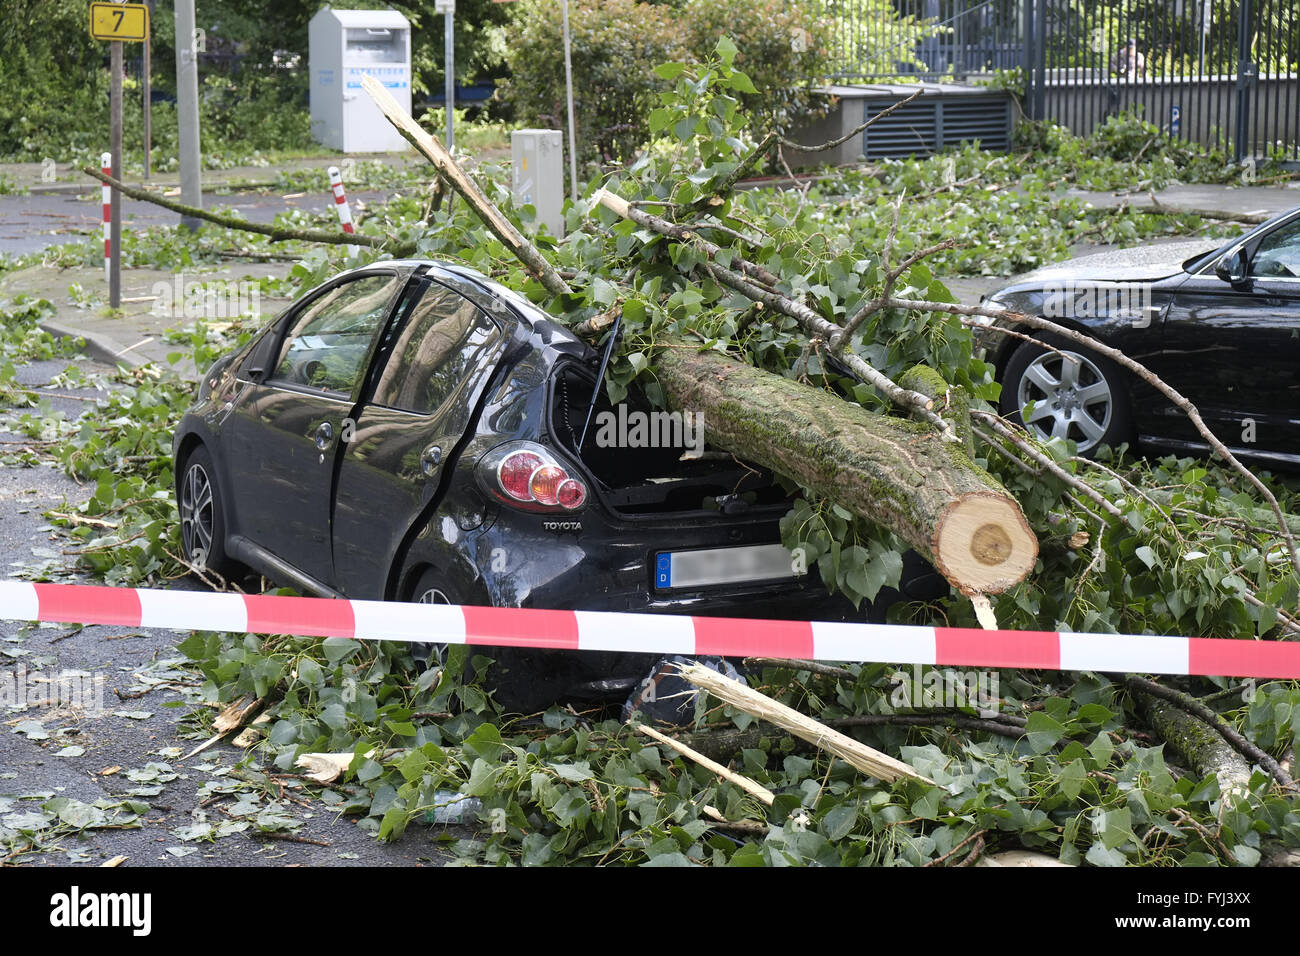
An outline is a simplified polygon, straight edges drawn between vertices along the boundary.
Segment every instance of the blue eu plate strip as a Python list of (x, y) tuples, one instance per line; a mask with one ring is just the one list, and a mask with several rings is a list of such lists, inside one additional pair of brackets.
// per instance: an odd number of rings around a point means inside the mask
[(671, 586), (671, 553), (659, 553), (656, 559), (656, 587), (663, 588)]

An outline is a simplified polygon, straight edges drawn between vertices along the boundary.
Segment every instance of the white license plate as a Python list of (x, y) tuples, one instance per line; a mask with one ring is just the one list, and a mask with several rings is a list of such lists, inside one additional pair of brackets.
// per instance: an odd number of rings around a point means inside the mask
[(659, 590), (694, 588), (757, 581), (795, 578), (794, 560), (790, 551), (780, 544), (657, 553), (655, 563), (655, 587)]

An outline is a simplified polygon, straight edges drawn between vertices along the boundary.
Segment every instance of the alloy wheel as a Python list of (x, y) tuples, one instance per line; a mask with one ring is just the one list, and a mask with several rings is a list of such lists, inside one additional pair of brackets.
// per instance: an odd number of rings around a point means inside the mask
[(216, 519), (216, 506), (211, 480), (201, 464), (193, 462), (186, 472), (179, 505), (183, 551), (185, 555), (193, 564), (201, 569), (206, 567), (206, 559), (211, 549)]
[(453, 603), (443, 591), (435, 587), (430, 587), (425, 590), (417, 599), (416, 603), (450, 605)]
[(1068, 438), (1076, 441), (1078, 453), (1085, 453), (1099, 444), (1111, 424), (1115, 403), (1110, 384), (1096, 364), (1083, 354), (1063, 351), (1045, 353), (1031, 361), (1020, 377), (1017, 390), (1017, 400), (1024, 424), (1041, 439)]

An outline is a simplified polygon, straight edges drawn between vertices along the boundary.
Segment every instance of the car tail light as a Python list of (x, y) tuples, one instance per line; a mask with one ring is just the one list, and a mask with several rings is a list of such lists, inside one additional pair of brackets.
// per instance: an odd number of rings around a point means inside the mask
[(533, 472), (530, 479), (529, 488), (534, 500), (543, 505), (551, 505), (558, 504), (557, 494), (559, 485), (563, 482), (571, 480), (563, 468), (556, 465), (543, 465)]
[(510, 442), (491, 451), (480, 460), (476, 473), (479, 484), (489, 495), (509, 505), (532, 511), (571, 512), (582, 508), (588, 496), (587, 486), (582, 479), (574, 475), (543, 446), (532, 442)]
[(531, 480), (534, 472), (542, 469), (543, 461), (540, 456), (528, 451), (520, 451), (509, 454), (496, 469), (500, 488), (513, 500), (524, 502), (533, 500), (534, 495), (531, 489)]
[(584, 504), (587, 496), (587, 489), (582, 482), (572, 478), (569, 478), (559, 484), (557, 491), (557, 500), (560, 505), (567, 510), (576, 510)]

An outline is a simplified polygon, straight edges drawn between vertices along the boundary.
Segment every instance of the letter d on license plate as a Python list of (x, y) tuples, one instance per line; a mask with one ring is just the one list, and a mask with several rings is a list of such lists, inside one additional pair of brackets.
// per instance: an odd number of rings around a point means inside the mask
[(794, 562), (790, 551), (780, 544), (657, 553), (655, 561), (655, 588), (659, 590), (696, 588), (759, 581), (795, 578)]

